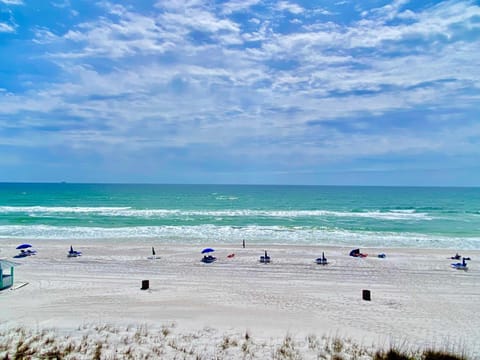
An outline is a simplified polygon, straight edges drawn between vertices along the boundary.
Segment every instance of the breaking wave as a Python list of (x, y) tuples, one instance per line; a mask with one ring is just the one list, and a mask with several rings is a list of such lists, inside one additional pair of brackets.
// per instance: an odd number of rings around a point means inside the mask
[(61, 240), (86, 239), (100, 240), (105, 239), (143, 239), (162, 243), (223, 244), (236, 243), (240, 244), (244, 240), (251, 243), (266, 244), (313, 245), (355, 246), (385, 248), (396, 247), (441, 248), (450, 249), (480, 249), (480, 237), (449, 237), (412, 233), (373, 232), (369, 231), (352, 231), (336, 229), (299, 227), (292, 228), (279, 226), (223, 226), (209, 225), (187, 226), (148, 226), (109, 228), (95, 227), (62, 227), (42, 225), (6, 225), (0, 227), (0, 238), (31, 239), (57, 239)]
[(0, 214), (26, 214), (30, 216), (73, 214), (95, 215), (99, 216), (120, 217), (155, 218), (196, 216), (203, 217), (249, 217), (282, 218), (317, 217), (338, 217), (369, 218), (383, 220), (433, 220), (432, 216), (424, 212), (417, 212), (414, 210), (399, 210), (349, 211), (313, 210), (264, 210), (242, 209), (208, 210), (190, 210), (168, 209), (136, 209), (129, 207), (56, 207), (34, 206), (0, 206)]

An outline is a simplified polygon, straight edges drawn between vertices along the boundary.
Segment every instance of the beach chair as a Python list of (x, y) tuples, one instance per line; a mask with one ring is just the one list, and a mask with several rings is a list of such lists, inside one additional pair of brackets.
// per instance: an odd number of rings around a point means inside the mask
[(69, 251), (67, 255), (67, 257), (77, 257), (82, 255), (83, 254), (79, 251), (75, 251), (72, 246), (71, 246)]
[(21, 250), (19, 254), (15, 255), (14, 258), (21, 258), (26, 257), (31, 255), (24, 250)]
[(202, 259), (201, 261), (205, 263), (212, 263), (216, 261), (217, 259), (217, 258), (211, 255), (205, 255)]
[(466, 262), (467, 259), (465, 257), (463, 258), (461, 263), (453, 263), (452, 262), (451, 267), (458, 270), (468, 270), (468, 264)]
[(271, 260), (270, 255), (269, 257), (266, 250), (263, 256), (260, 256), (260, 263), (262, 263), (266, 264), (271, 262)]
[(324, 254), (324, 252), (322, 252), (322, 257), (320, 257), (315, 260), (317, 264), (322, 265), (327, 265), (328, 263), (328, 261)]

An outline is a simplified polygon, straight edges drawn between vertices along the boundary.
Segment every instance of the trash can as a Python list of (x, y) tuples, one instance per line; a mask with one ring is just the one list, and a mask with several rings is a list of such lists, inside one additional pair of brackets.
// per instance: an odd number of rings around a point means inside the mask
[(371, 294), (370, 290), (363, 290), (362, 292), (362, 296), (363, 300), (367, 301), (371, 301)]
[(142, 285), (141, 290), (145, 290), (149, 289), (149, 280), (142, 280)]

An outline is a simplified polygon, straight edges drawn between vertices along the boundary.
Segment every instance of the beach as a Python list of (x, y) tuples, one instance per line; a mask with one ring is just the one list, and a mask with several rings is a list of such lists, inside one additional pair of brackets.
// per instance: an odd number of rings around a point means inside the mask
[[(211, 265), (200, 262), (202, 247), (189, 244), (160, 244), (143, 239), (79, 240), (72, 245), (84, 255), (74, 258), (66, 258), (70, 244), (57, 240), (43, 240), (33, 243), (39, 254), (20, 259), (12, 259), (18, 240), (2, 240), (1, 257), (19, 263), (15, 270), (15, 283), (27, 286), (0, 292), (0, 317), (2, 330), (21, 326), (30, 329), (57, 329), (64, 332), (73, 331), (82, 326), (147, 326), (153, 329), (172, 325), (179, 334), (213, 328), (220, 339), (227, 333), (243, 334), (247, 332), (257, 339), (283, 338), (288, 334), (297, 337), (318, 336), (341, 337), (365, 345), (408, 344), (413, 347), (449, 345), (466, 351), (472, 355), (480, 355), (480, 282), (479, 250), (470, 250), (461, 254), (472, 258), (467, 272), (450, 268), (453, 250), (393, 248), (361, 248), (362, 252), (370, 254), (365, 258), (348, 257), (350, 247), (269, 245), (254, 244), (247, 247), (215, 244), (217, 261)], [(269, 264), (261, 264), (258, 259), (267, 250), (273, 261)], [(314, 262), (323, 252), (330, 262), (325, 267)], [(362, 300), (362, 290), (371, 290), (371, 301)], [(155, 246), (157, 259), (149, 259), (151, 246)], [(149, 280), (149, 290), (141, 290), (142, 280)], [(386, 253), (386, 259), (377, 258), (378, 253)]]

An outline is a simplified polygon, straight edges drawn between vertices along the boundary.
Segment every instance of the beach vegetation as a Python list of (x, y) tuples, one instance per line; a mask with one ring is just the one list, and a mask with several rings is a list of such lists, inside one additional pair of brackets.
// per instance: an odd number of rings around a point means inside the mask
[(296, 344), (291, 335), (287, 334), (279, 348), (275, 351), (273, 358), (274, 359), (282, 359), (291, 360), (300, 359), (302, 358), (301, 354), (297, 348), (296, 349)]
[(232, 346), (236, 346), (238, 345), (236, 341), (231, 339), (229, 336), (225, 336), (224, 335), (222, 344), (220, 346), (222, 350), (225, 350), (231, 347)]
[(343, 349), (344, 344), (342, 340), (338, 337), (335, 337), (332, 342), (332, 346), (334, 353), (341, 353)]
[(63, 359), (65, 358), (67, 354), (58, 347), (56, 346), (54, 346), (54, 347), (44, 352), (42, 352), (40, 358), (45, 359)]
[(350, 350), (351, 356), (351, 360), (356, 360), (361, 358), (365, 356), (368, 356), (369, 350), (364, 347), (361, 346), (356, 343), (350, 341), (351, 345)]
[(314, 334), (309, 334), (306, 339), (307, 339), (308, 347), (311, 350), (315, 350), (319, 347), (320, 343), (316, 335)]
[(167, 337), (171, 332), (170, 328), (167, 326), (162, 326), (162, 328), (161, 332), (163, 336), (163, 337)]
[(448, 350), (437, 350), (429, 349), (413, 351), (407, 350), (402, 350), (398, 348), (393, 347), (385, 351), (383, 350), (375, 352), (373, 360), (468, 360), (468, 357), (464, 353), (456, 354)]
[(102, 348), (103, 346), (101, 342), (97, 342), (93, 356), (93, 360), (101, 360)]
[(142, 343), (144, 340), (148, 335), (148, 328), (146, 324), (141, 324), (143, 325), (138, 326), (134, 334), (134, 340), (138, 343)]
[(126, 351), (123, 354), (126, 358), (131, 359), (129, 358), (133, 358), (134, 351), (133, 350), (131, 346), (129, 347), (128, 347)]
[(379, 351), (375, 353), (374, 360), (408, 360), (412, 359), (412, 356), (395, 348), (392, 348), (387, 351)]
[(35, 350), (30, 347), (31, 344), (25, 340), (24, 336), (22, 335), (18, 340), (16, 347), (14, 358), (14, 360), (31, 358), (36, 352)]
[[(143, 324), (137, 327), (99, 326), (87, 326), (69, 332), (52, 330), (45, 330), (22, 328), (0, 330), (0, 359), (81, 359), (85, 358), (101, 360), (108, 359), (178, 359), (198, 360), (211, 359), (225, 360), (232, 359), (261, 359), (284, 360), (314, 359), (335, 360), (469, 360), (474, 358), (466, 355), (466, 351), (456, 351), (449, 348), (429, 348), (413, 350), (406, 341), (400, 346), (380, 346), (376, 349), (359, 344), (350, 339), (339, 336), (326, 336), (318, 337), (315, 333), (304, 337), (297, 337), (292, 334), (286, 334), (283, 338), (257, 339), (247, 333), (225, 333), (209, 328), (184, 333), (170, 332), (171, 327), (160, 327), (159, 332), (151, 331)], [(167, 337), (161, 335), (166, 328), (169, 332)]]
[(467, 360), (467, 357), (463, 354), (459, 355), (452, 353), (447, 350), (432, 350), (430, 349), (423, 352), (423, 360)]

